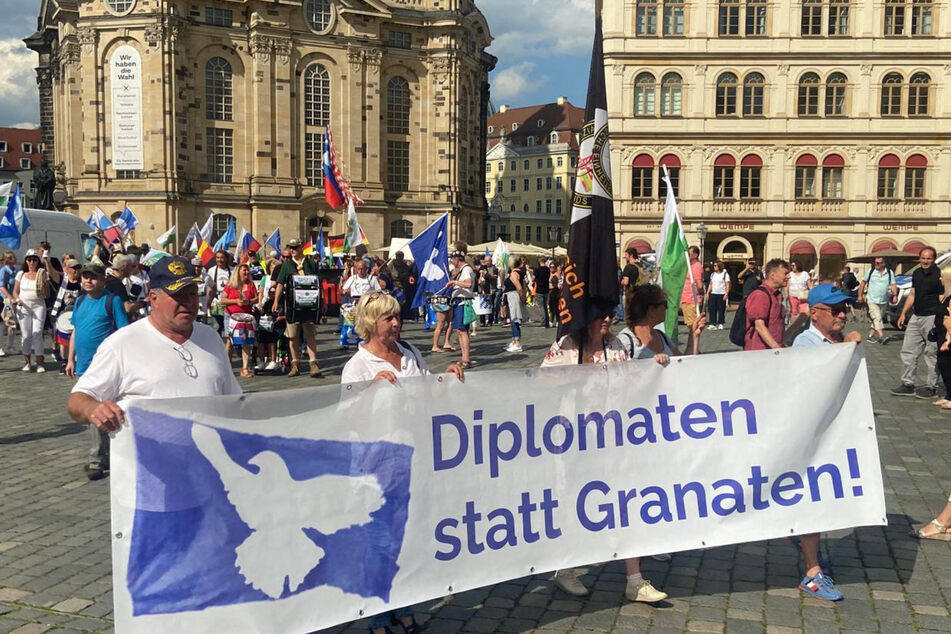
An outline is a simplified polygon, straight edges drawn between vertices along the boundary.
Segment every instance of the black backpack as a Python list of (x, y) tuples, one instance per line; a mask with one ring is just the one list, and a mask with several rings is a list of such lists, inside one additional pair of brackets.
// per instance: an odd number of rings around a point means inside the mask
[[(746, 302), (749, 296), (746, 297), (740, 303), (734, 317), (729, 334), (729, 340), (735, 345), (742, 347), (745, 345), (745, 339), (748, 329), (747, 325)], [(757, 291), (768, 292), (761, 286), (756, 287), (750, 294), (750, 296)], [(770, 296), (770, 302), (773, 300)]]

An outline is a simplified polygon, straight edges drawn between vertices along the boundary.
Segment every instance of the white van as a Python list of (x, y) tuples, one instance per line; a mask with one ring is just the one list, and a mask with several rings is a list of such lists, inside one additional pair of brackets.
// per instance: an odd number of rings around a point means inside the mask
[[(87, 260), (86, 254), (91, 246), (87, 241), (96, 242), (88, 237), (92, 229), (81, 219), (71, 213), (24, 208), (24, 213), (31, 224), (21, 239), (20, 248), (15, 250), (18, 264), (22, 263), (24, 253), (29, 249), (36, 249), (41, 241), (48, 241), (51, 246), (51, 255), (60, 258), (63, 253), (72, 253), (84, 264)], [(0, 243), (0, 251), (6, 250)]]

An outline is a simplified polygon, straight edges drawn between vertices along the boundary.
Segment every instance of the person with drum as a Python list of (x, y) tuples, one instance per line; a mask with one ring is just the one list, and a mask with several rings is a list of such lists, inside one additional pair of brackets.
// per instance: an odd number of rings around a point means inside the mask
[(270, 372), (278, 370), (280, 366), (278, 360), (278, 343), (283, 335), (285, 321), (283, 311), (275, 312), (272, 309), (274, 302), (275, 284), (274, 279), (281, 263), (277, 260), (268, 260), (267, 265), (267, 273), (261, 282), (259, 294), (260, 300), (259, 308), (260, 314), (256, 336), (258, 344), (258, 363), (254, 369), (259, 372), (263, 371)]
[(291, 367), (287, 377), (300, 376), (300, 342), (299, 337), (302, 332), (306, 343), (309, 360), (311, 377), (319, 377), (321, 370), (317, 362), (316, 341), (316, 323), (319, 316), (319, 305), (306, 306), (298, 300), (298, 294), (304, 290), (301, 285), (313, 281), (317, 287), (318, 264), (313, 257), (303, 254), (301, 240), (294, 238), (287, 242), (290, 255), (282, 264), (275, 279), (275, 293), (271, 311), (277, 314), (282, 298), (285, 302), (286, 331), (291, 357)]
[(252, 348), (255, 341), (255, 321), (252, 309), (258, 298), (257, 288), (251, 277), (249, 264), (241, 264), (234, 269), (228, 283), (224, 288), (219, 302), (223, 306), (226, 313), (226, 330), (233, 346), (241, 348), (242, 366), (240, 374), (243, 378), (251, 378), (253, 374), (249, 367)]
[(80, 294), (81, 287), (80, 274), (82, 266), (75, 258), (64, 259), (65, 277), (58, 290), (50, 315), (50, 321), (54, 326), (54, 343), (58, 348), (58, 358), (61, 365), (60, 374), (64, 374), (68, 360), (69, 341), (72, 333), (71, 314), (76, 297)]

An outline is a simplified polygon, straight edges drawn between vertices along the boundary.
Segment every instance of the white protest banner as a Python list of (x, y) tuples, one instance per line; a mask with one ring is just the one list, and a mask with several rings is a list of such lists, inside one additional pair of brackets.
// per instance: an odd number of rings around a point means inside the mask
[(467, 374), (465, 384), (450, 376), (278, 392), (231, 397), (126, 403), (131, 423), (114, 437), (112, 448), (113, 557), (116, 630), (120, 633), (309, 632), (404, 605), (536, 573), (628, 557), (886, 523), (883, 489), (864, 355), (855, 345), (849, 344), (802, 349), (724, 354), (675, 359), (666, 369), (651, 361), (537, 370), (486, 371)]

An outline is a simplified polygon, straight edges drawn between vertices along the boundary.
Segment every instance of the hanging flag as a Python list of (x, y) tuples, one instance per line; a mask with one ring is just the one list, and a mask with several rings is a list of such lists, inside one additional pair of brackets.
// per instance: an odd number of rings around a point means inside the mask
[(280, 229), (276, 228), (274, 232), (266, 239), (265, 245), (272, 247), (280, 256), (281, 250), (281, 238)]
[(345, 234), (344, 251), (349, 252), (355, 246), (359, 244), (367, 244), (365, 237), (357, 219), (355, 207), (352, 197), (347, 203), (348, 207), (347, 220), (347, 230)]
[(197, 255), (202, 262), (203, 266), (208, 266), (215, 258), (215, 250), (211, 248), (205, 240), (199, 235), (197, 238)]
[(322, 225), (320, 226), (318, 231), (316, 247), (316, 250), (320, 259), (326, 258), (327, 254), (325, 248), (325, 239)]
[(345, 250), (344, 247), (345, 239), (344, 235), (340, 235), (336, 236), (329, 236), (329, 247), (331, 254), (335, 256), (344, 254)]
[(7, 203), (4, 215), (0, 220), (0, 243), (11, 249), (19, 249), (22, 237), (30, 225), (22, 207), (22, 201), (18, 182), (12, 188), (7, 198)]
[(614, 310), (619, 300), (619, 287), (616, 254), (607, 105), (604, 71), (602, 23), (600, 12), (596, 12), (594, 41), (589, 78), (587, 99), (575, 189), (573, 195), (568, 256), (565, 267), (565, 285), (559, 303), (559, 337), (574, 331), (582, 331), (591, 320)]
[(196, 222), (187, 234), (184, 242), (185, 246), (185, 253), (193, 253), (197, 252), (198, 240), (201, 237), (200, 230)]
[(200, 230), (200, 235), (202, 239), (206, 242), (210, 242), (212, 236), (213, 230), (213, 221), (214, 215), (212, 212)]
[(228, 252), (230, 245), (237, 243), (237, 237), (234, 220), (233, 218), (229, 219), (227, 228), (225, 232), (214, 245), (214, 251), (217, 252), (222, 250)]
[(656, 248), (657, 268), (660, 272), (656, 282), (665, 290), (667, 305), (665, 323), (665, 331), (671, 341), (677, 341), (678, 333), (677, 323), (681, 297), (688, 269), (687, 251), (688, 245), (678, 211), (677, 204), (666, 166), (662, 166), (663, 172), (662, 176), (667, 188), (664, 215)]
[(134, 230), (138, 223), (137, 219), (127, 204), (117, 220), (116, 224), (121, 226), (123, 237), (133, 230)]
[(151, 248), (142, 258), (140, 263), (145, 266), (150, 267), (154, 265), (161, 258), (170, 256), (172, 254), (159, 249)]
[(175, 242), (176, 235), (175, 233), (176, 227), (174, 224), (170, 229), (161, 235), (157, 238), (157, 242), (161, 247), (166, 248), (172, 243)]
[(256, 253), (261, 250), (261, 244), (249, 233), (243, 228), (238, 240), (235, 252), (235, 260), (242, 263), (247, 261), (248, 257), (248, 252), (252, 251)]
[(324, 181), (325, 199), (328, 205), (334, 209), (341, 207), (345, 202), (344, 194), (340, 185), (339, 170), (336, 165), (335, 152), (332, 137), (331, 129), (328, 127), (324, 134), (323, 145), (322, 167), (324, 176)]
[(508, 270), (509, 266), (510, 251), (508, 245), (500, 238), (498, 237), (492, 257), (493, 264), (502, 271)]
[(448, 213), (445, 213), (407, 245), (419, 270), (419, 283), (410, 308), (416, 308), (424, 304), (427, 296), (445, 289), (450, 278), (448, 264)]

